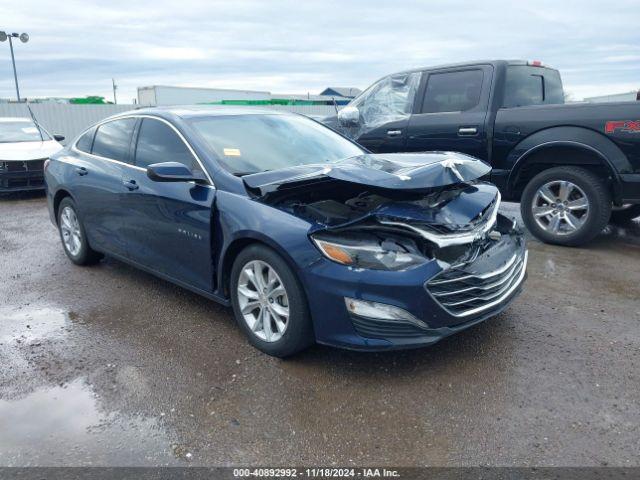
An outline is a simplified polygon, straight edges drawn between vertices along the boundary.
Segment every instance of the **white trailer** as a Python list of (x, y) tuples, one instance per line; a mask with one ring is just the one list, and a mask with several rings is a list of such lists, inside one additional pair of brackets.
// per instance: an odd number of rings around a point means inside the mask
[(140, 106), (160, 106), (197, 104), (213, 102), (218, 102), (224, 100), (271, 100), (271, 93), (267, 91), (259, 91), (228, 89), (183, 87), (154, 85), (152, 86), (138, 87), (138, 102)]

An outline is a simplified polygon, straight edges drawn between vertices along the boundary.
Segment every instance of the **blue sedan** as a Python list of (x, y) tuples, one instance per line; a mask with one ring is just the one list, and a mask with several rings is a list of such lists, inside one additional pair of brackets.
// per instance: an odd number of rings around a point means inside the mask
[(315, 343), (362, 350), (381, 350), (428, 345), (499, 313), (520, 293), (526, 274), (527, 253), (522, 233), (514, 221), (497, 213), (501, 198), (495, 186), (480, 179), (489, 173), (489, 167), (479, 159), (452, 152), (431, 152), (416, 154), (373, 154), (312, 119), (289, 113), (243, 108), (179, 107), (138, 110), (109, 118), (81, 133), (72, 143), (45, 163), (49, 215), (59, 231), (66, 256), (78, 266), (97, 262), (107, 254), (232, 308), (238, 324), (253, 345), (269, 355), (289, 356)]

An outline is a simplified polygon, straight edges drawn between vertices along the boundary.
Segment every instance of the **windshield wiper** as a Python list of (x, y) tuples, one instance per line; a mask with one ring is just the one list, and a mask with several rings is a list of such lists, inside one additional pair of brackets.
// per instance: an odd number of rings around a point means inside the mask
[(258, 173), (262, 173), (271, 171), (271, 169), (267, 169), (267, 170), (256, 171), (238, 172), (233, 173), (233, 175), (237, 177), (241, 177), (247, 175), (255, 174)]

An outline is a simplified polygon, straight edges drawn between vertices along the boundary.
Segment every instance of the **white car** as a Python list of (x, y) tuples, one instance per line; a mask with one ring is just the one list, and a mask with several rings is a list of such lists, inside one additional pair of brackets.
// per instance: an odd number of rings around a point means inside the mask
[(50, 134), (30, 118), (10, 118), (0, 118), (0, 193), (18, 191), (45, 189), (43, 173), (45, 160), (64, 147), (58, 142), (64, 140), (64, 136)]

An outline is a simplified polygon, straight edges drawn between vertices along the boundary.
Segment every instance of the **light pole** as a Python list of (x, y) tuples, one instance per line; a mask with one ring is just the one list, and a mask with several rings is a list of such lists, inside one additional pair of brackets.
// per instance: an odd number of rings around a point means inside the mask
[(21, 101), (20, 97), (15, 60), (12, 41), (12, 38), (19, 38), (22, 43), (27, 43), (29, 40), (29, 35), (26, 33), (19, 34), (17, 33), (7, 33), (3, 31), (0, 31), (0, 42), (5, 42), (8, 38), (9, 42), (12, 62), (13, 68), (14, 78), (16, 90), (17, 100), (19, 102)]

